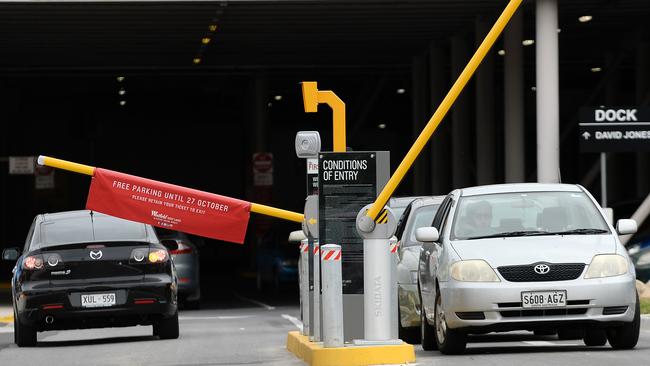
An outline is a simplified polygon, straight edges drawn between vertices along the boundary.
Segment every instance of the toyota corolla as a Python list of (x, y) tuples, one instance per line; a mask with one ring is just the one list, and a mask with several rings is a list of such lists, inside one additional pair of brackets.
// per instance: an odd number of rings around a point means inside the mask
[(177, 338), (179, 334), (177, 304), (177, 281), (174, 268), (167, 248), (160, 244), (151, 226), (88, 211), (73, 211), (38, 215), (31, 226), (24, 248), (12, 248), (4, 250), (2, 259), (16, 261), (12, 283), (15, 343), (19, 346), (34, 346), (37, 341), (37, 332), (57, 330), (145, 325), (153, 325), (153, 334), (165, 339)]
[(636, 292), (634, 267), (617, 235), (636, 232), (636, 223), (632, 220), (619, 220), (615, 229), (607, 220), (594, 198), (581, 186), (560, 184), (509, 184), (467, 188), (453, 191), (444, 200), (430, 227), (419, 228), (416, 232), (417, 240), (423, 242), (418, 269), (418, 285), (422, 305), (421, 318), (422, 347), (426, 350), (438, 349), (447, 354), (462, 353), (466, 346), (467, 335), (499, 331), (528, 330), (540, 334), (557, 334), (562, 339), (582, 338), (587, 346), (601, 346), (609, 342), (614, 349), (627, 349), (635, 347), (639, 335), (640, 315), (638, 297)]

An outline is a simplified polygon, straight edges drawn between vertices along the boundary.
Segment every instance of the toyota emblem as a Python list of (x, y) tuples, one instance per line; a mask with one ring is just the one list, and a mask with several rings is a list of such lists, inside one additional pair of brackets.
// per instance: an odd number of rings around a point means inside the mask
[(544, 264), (537, 264), (536, 266), (535, 264), (534, 270), (537, 274), (542, 275), (546, 274), (550, 271), (550, 267), (548, 265)]
[(101, 250), (97, 250), (99, 251), (90, 251), (89, 256), (90, 254), (90, 258), (94, 260), (98, 260), (101, 259), (103, 254)]

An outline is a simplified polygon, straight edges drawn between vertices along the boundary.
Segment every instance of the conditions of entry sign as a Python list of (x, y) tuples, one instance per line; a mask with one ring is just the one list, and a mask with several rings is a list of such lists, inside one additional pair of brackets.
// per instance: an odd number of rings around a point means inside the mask
[(617, 108), (581, 108), (579, 121), (580, 133), (580, 147), (582, 152), (612, 152), (635, 151), (650, 151), (650, 108), (626, 107)]
[(342, 272), (344, 294), (363, 294), (363, 241), (358, 235), (356, 228), (356, 215), (361, 208), (369, 203), (373, 202), (377, 195), (376, 158), (376, 152), (347, 152), (343, 153), (325, 152), (319, 154), (319, 216), (320, 220), (319, 229), (320, 243), (326, 244), (333, 243), (341, 245), (343, 253)]
[(221, 240), (243, 243), (250, 214), (250, 203), (244, 201), (148, 179), (103, 169), (95, 168), (86, 207), (88, 209), (129, 220), (150, 224), (154, 226), (185, 232)]

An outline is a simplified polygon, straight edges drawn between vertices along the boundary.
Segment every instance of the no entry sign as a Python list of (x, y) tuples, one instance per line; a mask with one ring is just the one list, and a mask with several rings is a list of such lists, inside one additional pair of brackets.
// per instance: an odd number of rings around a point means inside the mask
[(130, 220), (150, 224), (154, 226), (185, 232), (230, 242), (243, 243), (249, 219), (251, 203), (214, 194), (104, 169), (96, 168), (93, 177), (86, 205), (87, 209)]
[(615, 108), (581, 108), (579, 121), (580, 133), (580, 147), (582, 152), (613, 152), (636, 151), (650, 151), (650, 108), (628, 107), (619, 107)]

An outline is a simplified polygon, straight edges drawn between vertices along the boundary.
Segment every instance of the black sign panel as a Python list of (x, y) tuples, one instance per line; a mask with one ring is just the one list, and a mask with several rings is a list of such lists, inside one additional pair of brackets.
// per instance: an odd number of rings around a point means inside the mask
[(352, 152), (336, 153), (320, 153), (319, 162), (319, 230), (320, 244), (339, 244), (342, 248), (342, 268), (343, 294), (363, 294), (363, 240), (358, 234), (356, 228), (356, 217), (361, 208), (374, 201), (377, 195), (376, 154), (372, 152)]
[(314, 158), (315, 159), (306, 159), (307, 167), (307, 195), (318, 195), (318, 159)]
[(579, 121), (580, 133), (580, 147), (582, 152), (612, 152), (635, 151), (650, 151), (650, 108), (626, 107), (619, 107), (615, 108), (581, 108)]

